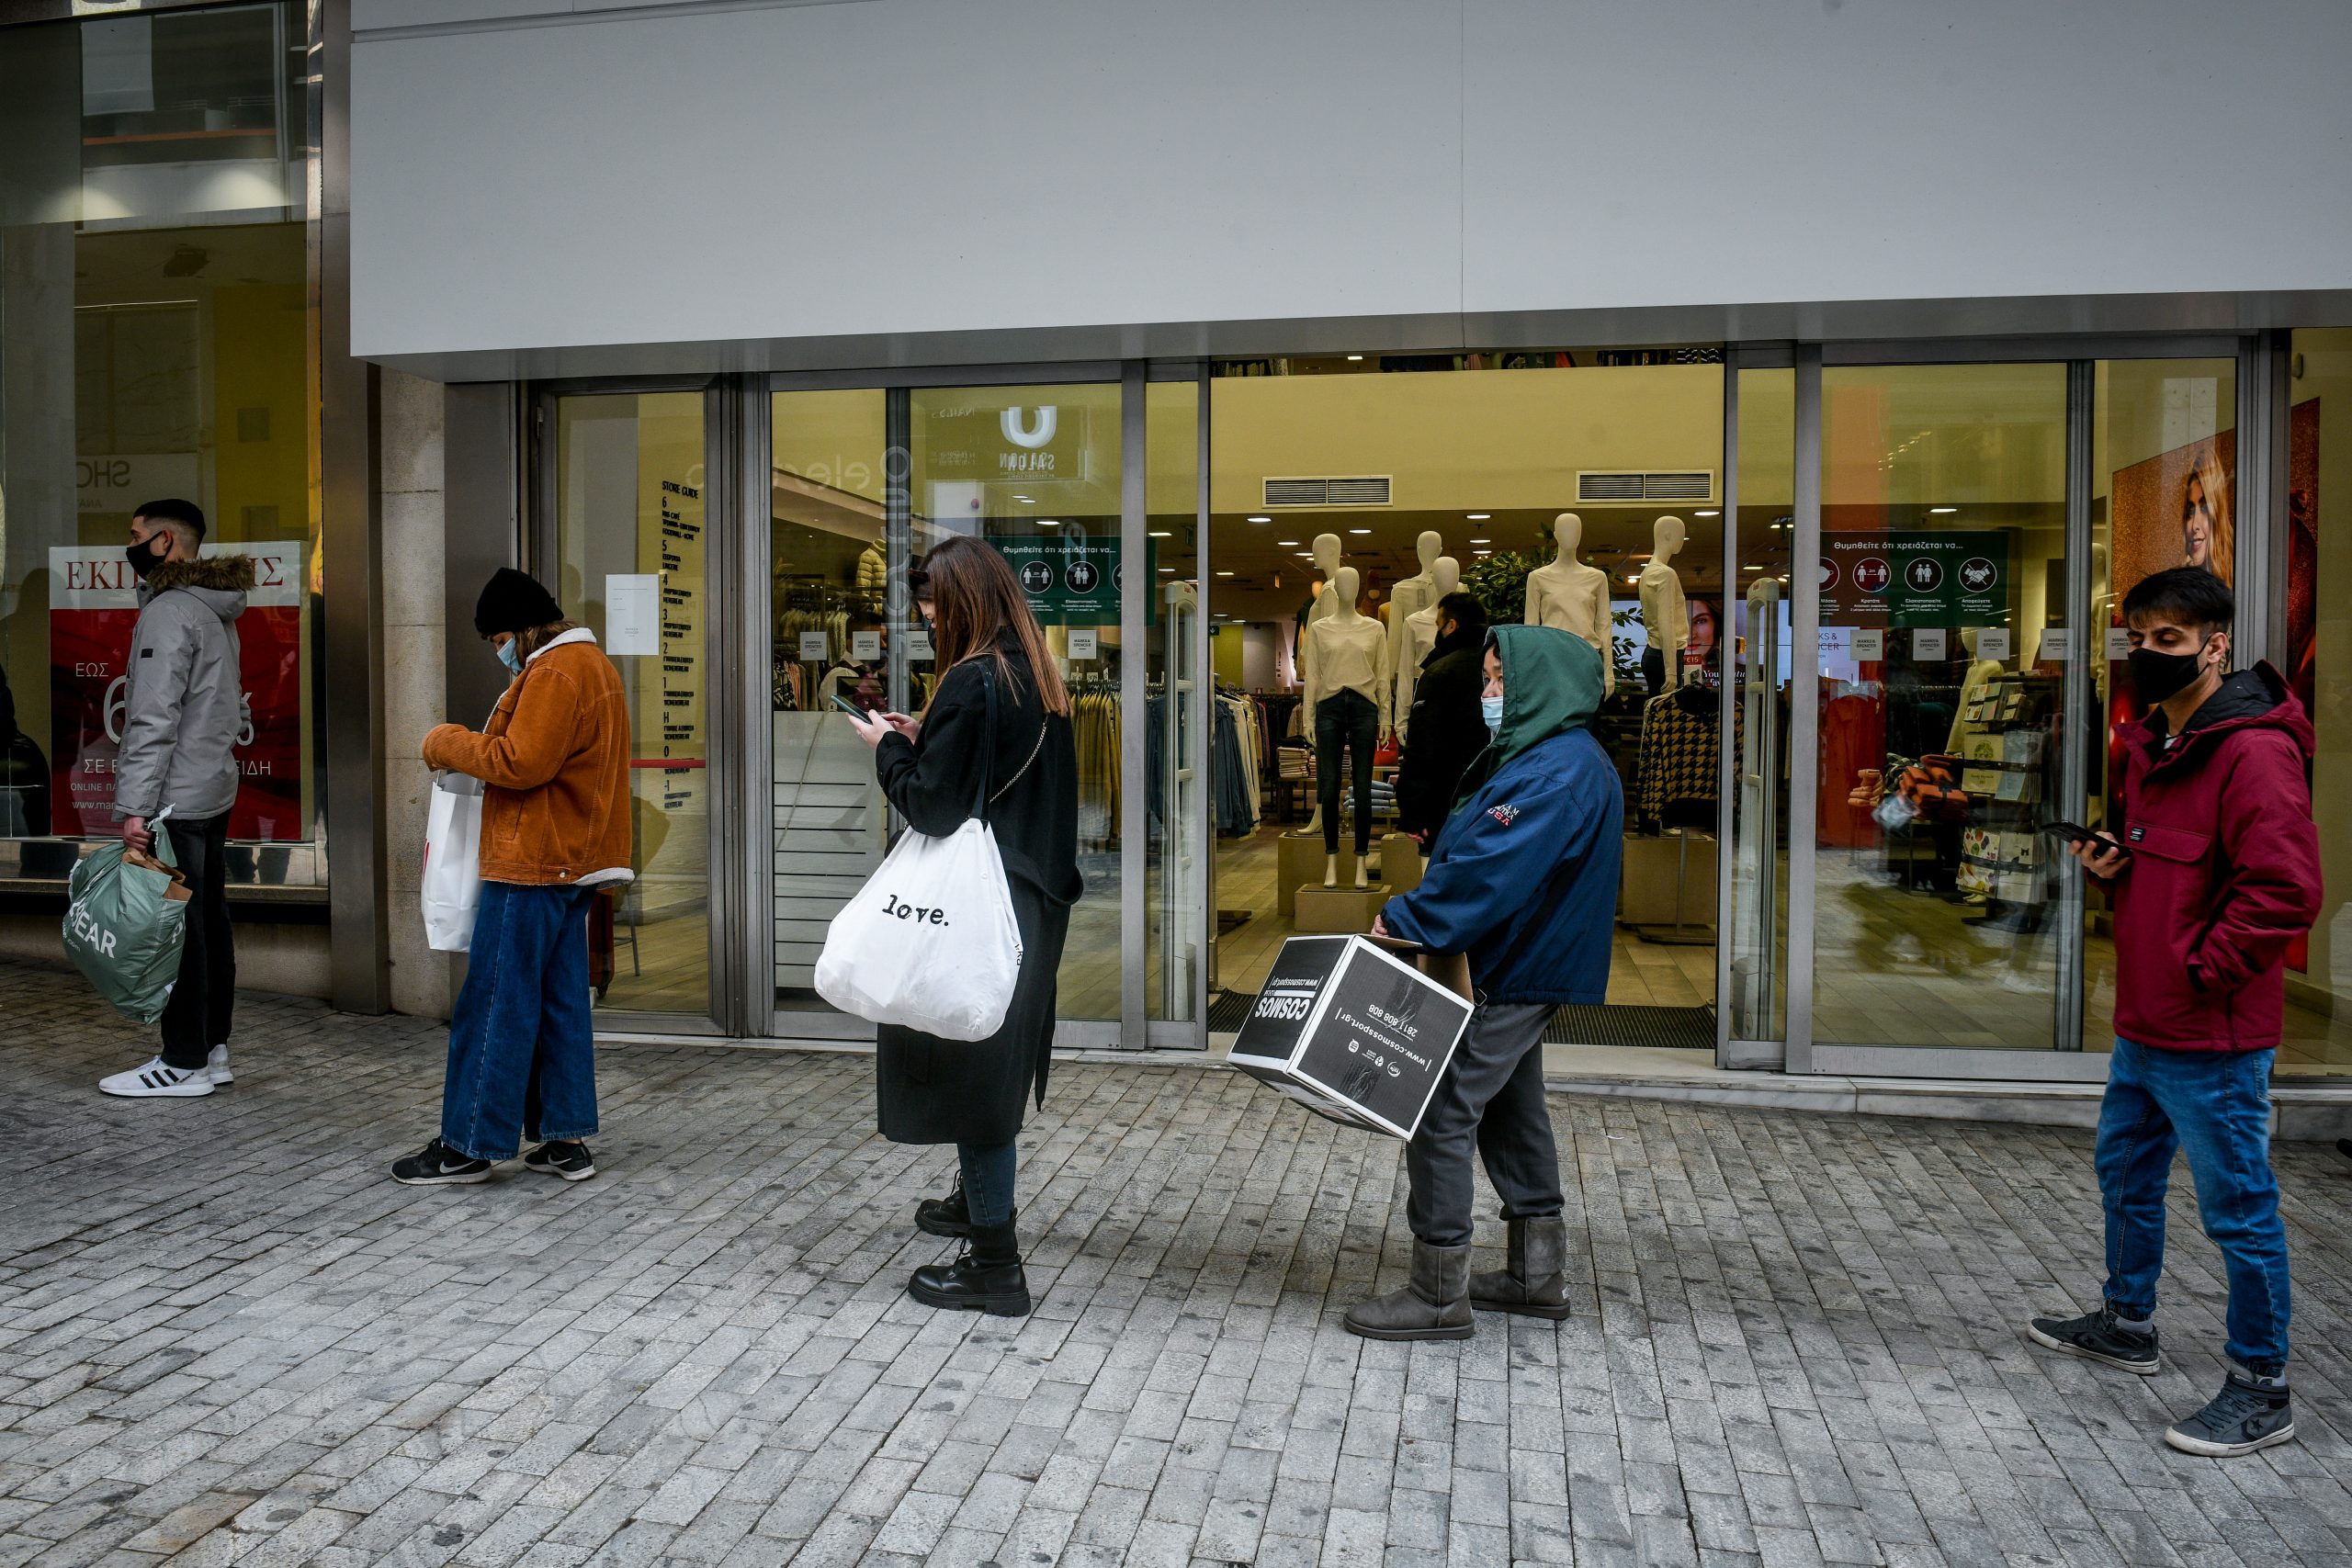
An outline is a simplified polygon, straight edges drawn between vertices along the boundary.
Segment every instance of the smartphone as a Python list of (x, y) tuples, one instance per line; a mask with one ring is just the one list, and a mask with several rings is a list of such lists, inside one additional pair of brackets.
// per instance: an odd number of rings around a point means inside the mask
[(2132, 852), (2104, 830), (2094, 830), (2071, 822), (2054, 821), (2043, 825), (2042, 831), (2063, 837), (2070, 842), (2089, 842), (2098, 846), (2102, 852), (2110, 851), (2121, 852), (2128, 859)]
[(867, 717), (866, 710), (861, 708), (858, 705), (836, 693), (829, 700), (844, 713), (862, 720)]

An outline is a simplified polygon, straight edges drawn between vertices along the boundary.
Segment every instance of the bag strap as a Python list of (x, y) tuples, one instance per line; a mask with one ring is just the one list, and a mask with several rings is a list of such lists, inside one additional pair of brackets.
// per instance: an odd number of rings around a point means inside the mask
[(979, 671), (986, 693), (987, 718), (984, 760), (978, 788), (978, 796), (971, 814), (976, 818), (985, 820), (987, 807), (1001, 797), (1024, 777), (1041, 752), (1048, 720), (1042, 716), (1038, 733), (1028, 756), (1012, 777), (991, 793), (988, 788), (995, 757), (999, 711), (998, 693), (994, 674), (988, 663), (981, 663)]

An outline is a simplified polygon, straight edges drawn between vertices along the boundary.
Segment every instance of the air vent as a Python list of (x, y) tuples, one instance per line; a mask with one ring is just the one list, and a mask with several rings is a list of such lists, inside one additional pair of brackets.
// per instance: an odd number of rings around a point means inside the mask
[(1583, 471), (1577, 474), (1577, 498), (1582, 502), (1633, 502), (1664, 501), (1705, 501), (1714, 499), (1713, 470), (1652, 471)]
[(1363, 477), (1301, 478), (1270, 478), (1263, 479), (1263, 504), (1269, 507), (1361, 506), (1386, 506), (1391, 504), (1391, 478), (1387, 476)]

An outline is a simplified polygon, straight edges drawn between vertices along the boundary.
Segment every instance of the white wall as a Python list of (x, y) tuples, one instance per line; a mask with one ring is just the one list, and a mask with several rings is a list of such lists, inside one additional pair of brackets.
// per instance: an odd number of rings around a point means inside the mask
[[(368, 29), (432, 12), (373, 4), (357, 12), (353, 110), (354, 346), (379, 358), (468, 350), (1391, 316), (1420, 319), (1398, 335), (1440, 342), (1461, 317), (1769, 302), (2328, 290), (2352, 286), (2351, 6), (2335, 0), (2255, 0), (2223, 10), (2187, 0), (865, 0), (598, 18)], [(587, 10), (587, 0), (440, 0), (454, 15)]]

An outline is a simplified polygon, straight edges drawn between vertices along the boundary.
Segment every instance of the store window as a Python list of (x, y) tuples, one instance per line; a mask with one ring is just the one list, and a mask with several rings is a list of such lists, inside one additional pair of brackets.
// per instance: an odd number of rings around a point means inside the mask
[(123, 660), (138, 604), (121, 550), (134, 508), (164, 496), (196, 502), (209, 522), (208, 551), (255, 556), (260, 584), (238, 626), (253, 723), (235, 749), (245, 780), (232, 815), (227, 862), (232, 882), (322, 886), (316, 639), (321, 633), (316, 336), (302, 206), (309, 157), (303, 15), (291, 6), (257, 4), (9, 28), (0, 47), (0, 672), (7, 695), (0, 701), (0, 879), (52, 880), (69, 872), (85, 841), (109, 835)]

